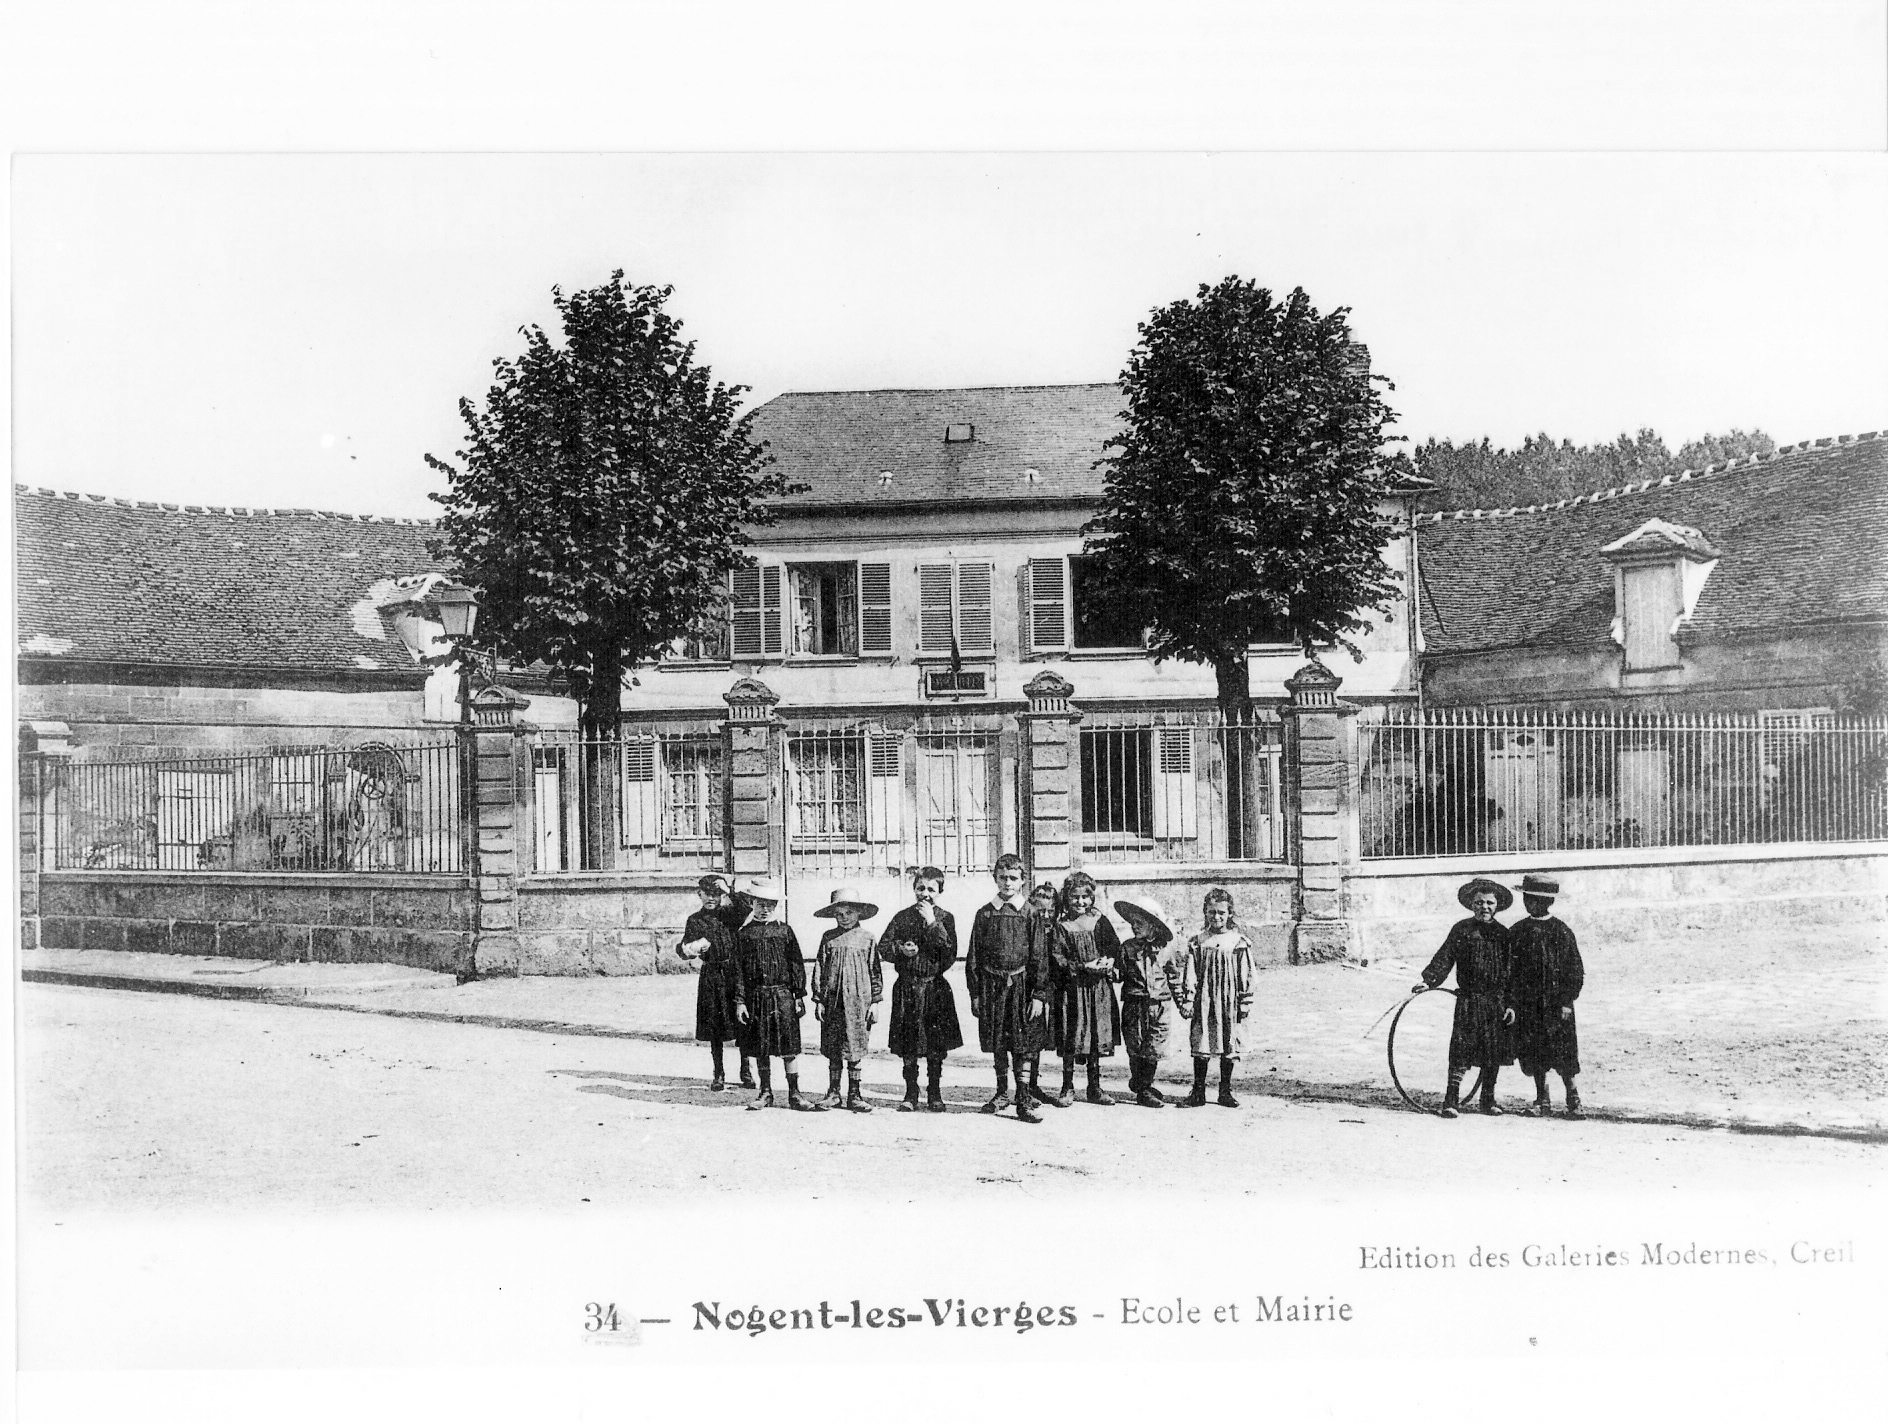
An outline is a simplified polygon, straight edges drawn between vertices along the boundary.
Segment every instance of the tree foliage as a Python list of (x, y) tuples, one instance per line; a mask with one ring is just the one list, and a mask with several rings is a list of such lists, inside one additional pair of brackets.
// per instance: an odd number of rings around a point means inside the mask
[(616, 738), (623, 676), (724, 607), (728, 572), (746, 561), (744, 527), (772, 523), (766, 499), (791, 492), (738, 409), (746, 387), (716, 382), (666, 308), (672, 288), (626, 285), (620, 269), (603, 285), (569, 294), (552, 289), (564, 336), (560, 346), (535, 323), (522, 329), (526, 350), (515, 360), (500, 358), (482, 409), (460, 400), (468, 436), (454, 463), (425, 456), (448, 480), (435, 555), (452, 558), (481, 601), (480, 641), (518, 662), (542, 661), (566, 679), (580, 703), (587, 737)]
[(1379, 508), (1396, 484), (1401, 463), (1387, 455), (1385, 428), (1394, 418), (1359, 348), (1352, 344), (1345, 307), (1320, 315), (1301, 288), (1278, 301), (1269, 290), (1233, 276), (1150, 314), (1120, 380), (1126, 399), (1123, 431), (1107, 443), (1104, 509), (1083, 530), (1104, 600), (1137, 611), (1151, 624), (1149, 650), (1156, 659), (1173, 657), (1214, 666), (1222, 704), (1232, 709), (1249, 701), (1248, 647), (1283, 636), (1305, 648), (1336, 643), (1358, 655), (1350, 637), (1369, 628), (1369, 613), (1386, 611), (1396, 593), (1396, 577), (1381, 555), (1398, 528)]
[(1772, 454), (1776, 443), (1760, 430), (1704, 436), (1682, 445), (1675, 455), (1656, 431), (1642, 428), (1636, 435), (1622, 434), (1609, 443), (1584, 446), (1543, 433), (1528, 437), (1514, 450), (1494, 446), (1486, 437), (1477, 443), (1430, 439), (1414, 451), (1414, 469), (1435, 486), (1419, 502), (1424, 509), (1497, 508), (1543, 504), (1755, 454)]

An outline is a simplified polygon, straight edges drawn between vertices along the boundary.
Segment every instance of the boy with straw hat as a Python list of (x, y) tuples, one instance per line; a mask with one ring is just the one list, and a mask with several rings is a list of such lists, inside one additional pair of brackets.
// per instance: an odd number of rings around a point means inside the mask
[(861, 1060), (868, 1050), (869, 1031), (876, 1021), (876, 1005), (883, 996), (880, 963), (873, 936), (860, 923), (877, 915), (878, 905), (866, 900), (856, 887), (846, 886), (833, 890), (828, 905), (813, 911), (816, 917), (833, 919), (835, 926), (824, 933), (815, 960), (812, 988), (814, 1011), (821, 1024), (821, 1051), (829, 1063), (829, 1090), (813, 1107), (822, 1112), (842, 1105), (839, 1088), (842, 1063), (848, 1076), (848, 1090), (842, 1104), (847, 1110), (863, 1113), (873, 1110), (862, 1096)]
[(1512, 1000), (1516, 1016), (1517, 1054), (1522, 1071), (1535, 1080), (1536, 1102), (1522, 1112), (1529, 1116), (1547, 1116), (1551, 1109), (1546, 1074), (1552, 1070), (1562, 1077), (1568, 1119), (1585, 1117), (1574, 1079), (1580, 1069), (1574, 1004), (1584, 985), (1583, 963), (1573, 930), (1551, 912), (1560, 891), (1557, 879), (1529, 872), (1519, 888), (1529, 917), (1508, 927), (1512, 954)]
[(1130, 926), (1131, 936), (1121, 947), (1121, 1003), (1123, 1038), (1130, 1064), (1130, 1088), (1138, 1105), (1154, 1108), (1164, 1107), (1167, 1100), (1155, 1084), (1155, 1075), (1168, 1037), (1171, 1011), (1177, 1003), (1184, 1017), (1184, 964), (1170, 947), (1174, 934), (1159, 904), (1149, 897), (1131, 897), (1113, 902), (1116, 912)]
[(1457, 900), (1472, 912), (1469, 918), (1456, 922), (1412, 992), (1438, 988), (1453, 969), (1458, 979), (1448, 1061), (1448, 1086), (1439, 1116), (1451, 1120), (1459, 1115), (1460, 1084), (1470, 1066), (1481, 1069), (1480, 1112), (1499, 1116), (1503, 1110), (1495, 1103), (1494, 1086), (1499, 1067), (1514, 1060), (1510, 1027), (1516, 1019), (1510, 1000), (1510, 949), (1508, 931), (1494, 917), (1512, 906), (1513, 894), (1506, 886), (1480, 876), (1458, 887)]

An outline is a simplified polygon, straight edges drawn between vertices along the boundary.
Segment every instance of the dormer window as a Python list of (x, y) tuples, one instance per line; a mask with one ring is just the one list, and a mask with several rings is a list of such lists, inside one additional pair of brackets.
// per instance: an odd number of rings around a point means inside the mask
[(974, 438), (974, 425), (966, 423), (952, 423), (945, 426), (945, 443), (964, 443), (971, 442)]
[(1612, 636), (1624, 649), (1624, 672), (1631, 673), (1673, 669), (1683, 665), (1677, 637), (1679, 626), (1690, 616), (1720, 553), (1698, 530), (1653, 519), (1599, 551), (1615, 569), (1615, 616)]

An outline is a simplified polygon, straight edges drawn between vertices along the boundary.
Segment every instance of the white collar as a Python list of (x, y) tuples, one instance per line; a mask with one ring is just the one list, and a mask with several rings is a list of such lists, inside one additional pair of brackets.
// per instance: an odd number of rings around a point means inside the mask
[(1027, 894), (1011, 899), (998, 893), (990, 903), (990, 908), (999, 910), (1006, 908), (1021, 910), (1026, 910), (1028, 899)]

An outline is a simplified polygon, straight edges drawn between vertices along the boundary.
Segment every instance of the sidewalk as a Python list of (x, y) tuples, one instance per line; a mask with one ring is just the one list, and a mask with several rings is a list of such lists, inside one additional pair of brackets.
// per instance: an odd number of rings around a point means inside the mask
[[(1888, 948), (1878, 928), (1842, 936), (1821, 928), (1789, 942), (1755, 938), (1750, 944), (1584, 946), (1588, 987), (1579, 1004), (1583, 1096), (1593, 1118), (1888, 1140)], [(523, 1030), (692, 1043), (695, 979), (687, 975), (489, 980), (460, 986), (448, 975), (379, 964), (280, 963), (102, 951), (40, 950), (23, 954), (24, 980), (200, 995)], [(1386, 1011), (1406, 999), (1421, 966), (1416, 961), (1275, 968), (1261, 973), (1239, 1081), (1244, 1091), (1401, 1108), (1385, 1064)], [(1398, 1034), (1398, 1063), (1406, 1085), (1439, 1092), (1451, 999), (1435, 994), (1408, 1010)], [(1501, 1098), (1511, 1109), (1531, 1097), (1531, 1085), (1511, 1068), (1500, 1079)], [(1184, 1024), (1179, 1025), (1162, 1079), (1183, 1079), (1187, 1072)], [(960, 1013), (973, 1047), (953, 1056), (960, 1064), (975, 1059), (973, 1019)], [(1116, 1056), (1107, 1077), (1125, 1078), (1125, 1060)], [(963, 1010), (961, 970), (951, 976)], [(883, 1051), (884, 1011), (873, 1041)]]

